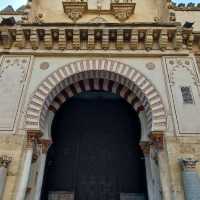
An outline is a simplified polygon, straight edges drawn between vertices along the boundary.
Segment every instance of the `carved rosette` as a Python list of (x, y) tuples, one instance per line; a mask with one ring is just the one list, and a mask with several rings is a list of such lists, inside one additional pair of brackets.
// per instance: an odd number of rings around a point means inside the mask
[(182, 167), (184, 171), (195, 171), (196, 170), (196, 166), (199, 161), (191, 158), (183, 158), (185, 159), (181, 159), (181, 161)]
[(154, 132), (149, 135), (151, 141), (151, 145), (158, 150), (163, 150), (164, 144), (164, 134), (161, 132)]
[(66, 13), (69, 18), (75, 22), (82, 17), (82, 16), (88, 9), (88, 3), (83, 1), (70, 1), (64, 0), (63, 3), (64, 12)]
[(10, 157), (6, 155), (2, 155), (1, 157), (0, 155), (0, 167), (8, 168), (8, 167), (12, 160), (12, 157)]
[(132, 15), (134, 14), (135, 6), (137, 4), (133, 3), (111, 3), (111, 10), (113, 14), (115, 17), (116, 18), (120, 21), (122, 22), (126, 20)]

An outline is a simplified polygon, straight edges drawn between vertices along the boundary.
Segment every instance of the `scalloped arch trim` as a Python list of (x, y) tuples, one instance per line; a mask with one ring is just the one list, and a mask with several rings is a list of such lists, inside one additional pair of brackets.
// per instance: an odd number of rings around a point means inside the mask
[[(139, 104), (138, 108), (144, 108), (139, 110), (144, 110), (144, 111), (150, 131), (165, 131), (166, 127), (166, 116), (163, 102), (159, 94), (151, 82), (142, 74), (131, 66), (113, 60), (101, 59), (92, 59), (90, 60), (81, 60), (63, 66), (48, 76), (38, 87), (30, 99), (27, 109), (25, 127), (27, 131), (38, 131), (43, 132), (45, 125), (48, 112), (57, 110), (66, 99), (71, 97), (76, 93), (89, 90), (93, 87), (95, 87), (118, 94), (124, 98), (130, 103), (135, 102), (133, 106), (136, 107), (136, 99), (138, 100)], [(85, 89), (80, 90), (81, 86), (81, 81), (83, 82), (83, 86)], [(89, 84), (90, 80), (93, 80), (93, 85)], [(62, 95), (64, 90), (67, 95)], [(72, 92), (72, 87), (74, 88), (75, 92)], [(101, 84), (103, 88), (99, 88)], [(112, 82), (112, 88), (110, 86)]]

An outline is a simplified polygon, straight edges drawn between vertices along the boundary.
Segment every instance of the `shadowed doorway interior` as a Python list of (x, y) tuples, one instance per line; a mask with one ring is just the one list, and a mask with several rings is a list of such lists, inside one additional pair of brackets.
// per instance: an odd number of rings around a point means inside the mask
[(50, 148), (48, 153), (44, 178), (43, 188), (41, 200), (133, 200), (146, 200), (146, 180), (144, 160), (139, 144), (141, 133), (140, 121), (137, 114), (131, 106), (125, 100), (118, 96), (107, 92), (93, 91), (85, 92), (71, 98), (66, 102), (62, 106), (56, 114), (52, 126), (52, 134), (53, 144)]

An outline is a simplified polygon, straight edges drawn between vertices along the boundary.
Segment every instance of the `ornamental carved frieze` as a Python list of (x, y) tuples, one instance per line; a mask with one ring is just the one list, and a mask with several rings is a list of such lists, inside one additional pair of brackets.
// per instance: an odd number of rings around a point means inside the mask
[(88, 9), (88, 5), (87, 1), (83, 0), (75, 0), (77, 1), (73, 0), (74, 1), (70, 0), (64, 0), (63, 3), (63, 5), (64, 11), (71, 20), (75, 22), (82, 17), (82, 16)]
[(111, 10), (116, 19), (117, 19), (121, 22), (122, 22), (126, 20), (132, 15), (134, 14), (136, 3), (132, 2), (132, 0), (128, 1), (124, 2), (126, 1), (121, 2), (118, 0), (114, 0), (111, 4)]

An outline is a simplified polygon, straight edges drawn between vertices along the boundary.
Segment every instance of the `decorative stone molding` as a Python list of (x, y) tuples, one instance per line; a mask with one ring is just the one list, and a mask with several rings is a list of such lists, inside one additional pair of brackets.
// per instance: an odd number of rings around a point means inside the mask
[(95, 47), (95, 30), (93, 29), (89, 30), (88, 31), (88, 49), (94, 49)]
[(161, 51), (163, 51), (167, 49), (168, 39), (168, 34), (166, 29), (162, 29), (164, 30), (161, 30), (159, 41), (159, 43)]
[[(138, 71), (132, 67), (122, 63), (112, 60), (93, 59), (89, 60), (83, 60), (72, 63), (65, 65), (54, 72), (45, 79), (39, 86), (32, 96), (27, 110), (26, 121), (26, 130), (34, 130), (43, 132), (47, 115), (49, 111), (49, 106), (53, 103), (56, 96), (60, 94), (62, 90), (72, 85), (80, 81), (88, 79), (107, 79), (124, 86), (135, 94), (140, 101), (140, 102), (144, 107), (144, 113), (146, 113), (147, 120), (148, 122), (148, 126), (151, 131), (164, 131), (166, 128), (166, 116), (164, 106), (160, 96), (156, 89), (148, 79), (142, 74)], [(122, 96), (125, 97), (129, 94), (123, 91)], [(131, 95), (128, 100), (129, 101), (135, 97)], [(69, 93), (69, 97), (71, 97), (71, 93)], [(116, 90), (113, 92), (116, 93)]]
[(181, 28), (178, 28), (176, 32), (176, 34), (174, 38), (173, 39), (173, 44), (175, 49), (178, 50), (182, 48), (183, 42), (183, 37)]
[(53, 45), (53, 41), (52, 34), (51, 30), (47, 29), (46, 31), (45, 29), (44, 42), (44, 47), (47, 49), (52, 49)]
[(16, 48), (17, 46), (20, 50), (21, 49), (25, 48), (26, 42), (24, 33), (22, 29), (18, 29), (16, 33)]
[(181, 161), (182, 167), (184, 171), (192, 171), (196, 170), (196, 166), (199, 161), (192, 158), (185, 158), (181, 159)]
[(153, 30), (149, 29), (150, 30), (147, 30), (145, 37), (144, 45), (146, 50), (149, 51), (152, 49), (153, 43)]
[(1, 33), (2, 42), (4, 49), (10, 49), (12, 45), (13, 39), (11, 34), (12, 33), (7, 30), (2, 30)]
[(134, 50), (138, 49), (139, 38), (138, 34), (138, 30), (134, 29), (131, 31), (130, 47), (133, 51)]
[(120, 2), (120, 0), (112, 0), (111, 7), (111, 11), (115, 17), (116, 18), (121, 22), (123, 22), (129, 18), (130, 16), (134, 14), (136, 3), (134, 2), (132, 2), (132, 0)]
[(109, 30), (108, 29), (104, 29), (103, 31), (102, 40), (102, 49), (106, 50), (107, 49), (109, 48)]
[(141, 143), (140, 141), (140, 146), (143, 152), (144, 156), (149, 156), (150, 153), (151, 143), (147, 141), (142, 141)]
[(72, 44), (74, 49), (79, 50), (80, 49), (81, 41), (80, 34), (80, 30), (74, 29), (73, 32), (73, 39)]
[(164, 146), (164, 133), (162, 132), (152, 132), (149, 136), (149, 137), (151, 141), (151, 145), (158, 150), (163, 150)]
[(183, 3), (181, 3), (177, 4), (170, 0), (169, 1), (168, 8), (170, 9), (174, 9), (176, 11), (200, 11), (200, 3), (196, 4), (191, 2), (187, 4)]
[[(151, 24), (142, 26), (140, 25), (125, 25), (121, 26), (120, 24), (116, 25), (105, 24), (105, 28), (103, 28), (97, 24), (90, 24), (90, 28), (87, 24), (77, 27), (60, 27), (62, 26), (55, 27), (41, 26), (39, 25), (34, 27), (26, 25), (9, 29), (0, 27), (0, 49), (4, 49), (6, 50), (12, 48), (16, 49), (16, 47), (20, 49), (47, 50), (51, 49), (56, 50), (65, 50), (70, 52), (72, 50), (89, 50), (93, 49), (100, 50), (108, 50), (106, 49), (115, 50), (145, 50), (149, 51), (154, 50), (162, 50), (160, 51), (169, 50), (191, 50), (194, 45), (194, 41), (200, 41), (200, 35), (192, 33), (192, 29), (183, 29), (182, 27), (178, 27), (174, 25), (159, 26), (159, 24), (155, 26)], [(109, 45), (112, 43), (116, 45)], [(138, 45), (139, 41), (141, 45)]]
[(75, 0), (77, 1), (69, 0), (64, 0), (63, 3), (63, 5), (64, 11), (71, 20), (75, 22), (82, 17), (82, 16), (88, 9), (88, 5), (87, 1), (83, 0)]
[(8, 168), (8, 166), (11, 162), (12, 161), (12, 157), (10, 157), (6, 155), (2, 155), (1, 157), (0, 155), (0, 167)]
[(117, 50), (123, 49), (124, 43), (124, 30), (120, 29), (118, 29), (117, 32), (116, 49), (119, 49)]
[(30, 42), (33, 50), (35, 50), (39, 48), (39, 39), (37, 31), (34, 29), (31, 30), (30, 38)]
[(106, 91), (117, 94), (118, 95), (125, 99), (130, 105), (132, 105), (135, 110), (138, 114), (142, 111), (144, 111), (144, 107), (145, 106), (141, 105), (140, 101), (136, 95), (125, 86), (111, 80), (109, 80), (102, 78), (96, 78), (94, 79), (87, 79), (76, 82), (71, 85), (70, 85), (63, 90), (55, 97), (53, 102), (52, 103), (49, 107), (49, 108), (52, 112), (56, 113), (65, 101), (66, 101), (73, 96), (85, 91), (89, 91), (95, 89), (95, 90)]

